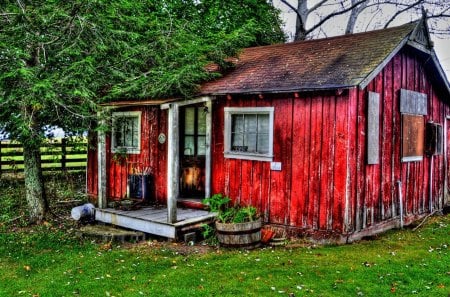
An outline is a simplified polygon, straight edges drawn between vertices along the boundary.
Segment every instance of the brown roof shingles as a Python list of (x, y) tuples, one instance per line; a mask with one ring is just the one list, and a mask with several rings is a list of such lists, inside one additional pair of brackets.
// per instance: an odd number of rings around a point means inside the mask
[(219, 79), (205, 83), (201, 88), (201, 94), (214, 94), (285, 92), (299, 90), (332, 89), (356, 86), (364, 79), (394, 51), (409, 35), (414, 29), (417, 23), (411, 23), (402, 26), (381, 30), (322, 39), (312, 40), (243, 49), (234, 69)]

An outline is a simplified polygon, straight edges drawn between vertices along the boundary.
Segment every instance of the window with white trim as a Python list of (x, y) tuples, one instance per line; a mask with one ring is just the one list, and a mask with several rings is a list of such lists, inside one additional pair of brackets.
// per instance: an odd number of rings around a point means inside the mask
[(112, 115), (112, 149), (113, 153), (120, 152), (124, 152), (130, 154), (140, 154), (141, 130), (141, 111), (132, 111), (130, 112), (114, 112)]
[(226, 158), (246, 159), (251, 160), (272, 161), (273, 155), (273, 131), (274, 107), (225, 107), (224, 110), (225, 115), (224, 154)]

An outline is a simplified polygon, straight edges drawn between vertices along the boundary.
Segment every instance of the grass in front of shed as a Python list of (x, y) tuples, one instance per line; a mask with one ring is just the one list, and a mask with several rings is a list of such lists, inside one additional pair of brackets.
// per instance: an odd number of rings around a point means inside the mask
[[(76, 225), (69, 221), (52, 221), (40, 226), (12, 226), (0, 220), (0, 296), (447, 296), (450, 292), (450, 259), (448, 247), (450, 240), (450, 216), (431, 217), (424, 226), (414, 232), (410, 229), (391, 231), (373, 240), (362, 241), (351, 245), (266, 248), (249, 251), (214, 249), (197, 246), (189, 247), (182, 244), (151, 241), (125, 246), (97, 244), (75, 237)], [(0, 194), (1, 201), (6, 197)], [(20, 194), (14, 197), (20, 200)], [(17, 203), (18, 208), (24, 203)]]

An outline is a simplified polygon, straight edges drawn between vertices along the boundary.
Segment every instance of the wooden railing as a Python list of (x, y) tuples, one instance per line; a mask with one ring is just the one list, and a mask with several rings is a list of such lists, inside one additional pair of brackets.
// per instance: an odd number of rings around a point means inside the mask
[[(81, 171), (86, 169), (87, 157), (87, 141), (79, 141), (75, 142), (64, 139), (57, 141), (50, 141), (41, 147), (41, 164), (43, 171)], [(20, 143), (7, 141), (0, 141), (0, 176), (4, 173), (19, 173), (23, 172), (24, 165), (23, 154), (23, 148)]]

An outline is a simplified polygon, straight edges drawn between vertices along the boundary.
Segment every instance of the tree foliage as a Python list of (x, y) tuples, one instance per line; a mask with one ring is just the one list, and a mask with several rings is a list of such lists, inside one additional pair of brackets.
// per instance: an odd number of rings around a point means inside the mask
[[(10, 137), (24, 143), (24, 153), (37, 160), (25, 164), (25, 179), (30, 181), (30, 186), (41, 183), (39, 176), (39, 146), (49, 126), (58, 126), (69, 132), (85, 130), (90, 124), (98, 102), (120, 98), (149, 98), (193, 95), (200, 82), (210, 79), (212, 75), (203, 69), (206, 64), (213, 62), (226, 66), (225, 58), (236, 53), (242, 47), (282, 41), (283, 36), (277, 11), (265, 1), (249, 0), (240, 1), (198, 0), (94, 0), (90, 1), (78, 0), (70, 1), (48, 0), (3, 0), (0, 5), (0, 126), (9, 133)], [(46, 196), (41, 188), (35, 191), (27, 191), (27, 195)], [(36, 199), (30, 199), (30, 205), (36, 205)], [(34, 216), (43, 217), (41, 211)], [(33, 174), (27, 177), (27, 172)]]
[(22, 141), (29, 139), (28, 123), (21, 123), (17, 112), (27, 107), (27, 112), (35, 114), (42, 129), (48, 125), (58, 125), (68, 130), (81, 126), (79, 120), (85, 120), (95, 106), (96, 101), (121, 97), (135, 98), (191, 95), (200, 81), (211, 78), (203, 68), (209, 62), (224, 63), (224, 58), (235, 54), (239, 48), (251, 45), (266, 44), (282, 40), (283, 36), (279, 26), (279, 20), (275, 10), (263, 1), (218, 1), (214, 0), (196, 1), (181, 0), (163, 1), (10, 1), (3, 1), (0, 7), (0, 75), (1, 121), (7, 124), (7, 130)]

